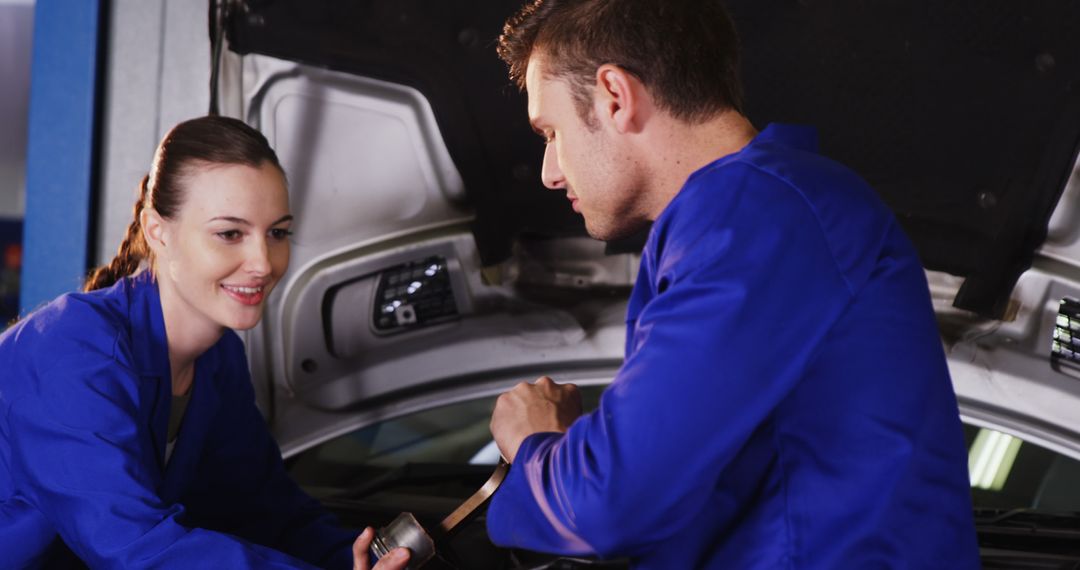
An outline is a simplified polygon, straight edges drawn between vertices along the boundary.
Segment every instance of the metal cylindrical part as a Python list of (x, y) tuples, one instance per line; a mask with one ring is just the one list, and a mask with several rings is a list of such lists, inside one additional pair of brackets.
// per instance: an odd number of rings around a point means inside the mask
[(411, 513), (403, 512), (386, 526), (377, 531), (371, 545), (371, 552), (376, 560), (386, 555), (393, 549), (399, 547), (407, 547), (411, 553), (406, 570), (414, 570), (419, 568), (433, 557), (435, 552), (434, 541)]

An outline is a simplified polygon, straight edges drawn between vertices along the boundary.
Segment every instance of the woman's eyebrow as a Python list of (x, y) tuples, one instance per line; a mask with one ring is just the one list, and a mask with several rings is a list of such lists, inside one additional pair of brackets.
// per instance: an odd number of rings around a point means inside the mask
[[(219, 221), (224, 221), (242, 225), (251, 226), (252, 224), (247, 220), (242, 218), (230, 216), (219, 216), (209, 219), (208, 222)], [(282, 217), (270, 224), (271, 226), (294, 220), (294, 216), (290, 214)]]
[(242, 218), (230, 216), (218, 216), (208, 220), (208, 222), (220, 221), (224, 221), (237, 224), (246, 225), (253, 225), (248, 221)]

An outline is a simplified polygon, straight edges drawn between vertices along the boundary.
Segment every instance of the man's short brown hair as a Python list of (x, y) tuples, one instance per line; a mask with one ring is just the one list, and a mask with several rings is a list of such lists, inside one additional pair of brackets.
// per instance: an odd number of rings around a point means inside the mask
[(531, 56), (543, 54), (546, 75), (566, 80), (570, 83), (578, 112), (587, 122), (591, 116), (592, 93), (596, 71), (602, 64), (615, 64), (639, 78), (662, 109), (687, 122), (704, 119), (728, 109), (741, 110), (741, 86), (738, 75), (738, 41), (732, 21), (720, 0), (532, 0), (506, 22), (497, 50), (500, 57), (508, 64), (511, 80), (525, 89), (525, 72)]

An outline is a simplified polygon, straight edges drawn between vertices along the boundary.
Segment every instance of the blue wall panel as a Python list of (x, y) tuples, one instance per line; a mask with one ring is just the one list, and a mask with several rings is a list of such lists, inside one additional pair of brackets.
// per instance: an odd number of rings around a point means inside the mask
[(95, 165), (95, 140), (99, 71), (100, 27), (102, 12), (100, 0), (37, 0), (35, 6), (27, 160), (27, 193), (24, 226), (24, 250), (20, 298), (20, 306), (23, 313), (60, 294), (77, 289), (86, 272), (89, 258)]

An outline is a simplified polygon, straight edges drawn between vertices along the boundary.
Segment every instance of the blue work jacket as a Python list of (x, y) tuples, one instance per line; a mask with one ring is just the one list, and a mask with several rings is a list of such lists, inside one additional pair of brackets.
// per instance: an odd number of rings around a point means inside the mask
[(962, 429), (921, 263), (893, 217), (868, 186), (851, 171), (816, 154), (814, 130), (772, 124), (741, 151), (719, 159), (695, 172), (652, 226), (628, 309), (626, 360), (595, 411), (576, 421), (566, 434), (542, 433), (525, 438), (507, 478), (490, 503), (487, 530), (497, 544), (551, 552), (630, 558), (635, 567), (661, 570), (700, 568), (939, 568), (952, 570), (979, 567)]
[(279, 450), (256, 406), (243, 346), (232, 330), (196, 360), (193, 392), (170, 461), (165, 464), (166, 434), (171, 398), (171, 379), (165, 330), (157, 285), (148, 271), (96, 292), (64, 295), (13, 326), (0, 339), (0, 568), (53, 566), (58, 539), (93, 568), (309, 568), (315, 566), (351, 568), (350, 545), (356, 534), (335, 527), (331, 516), (287, 478)]

